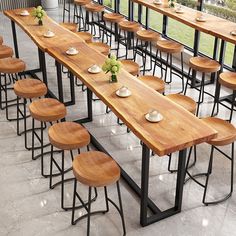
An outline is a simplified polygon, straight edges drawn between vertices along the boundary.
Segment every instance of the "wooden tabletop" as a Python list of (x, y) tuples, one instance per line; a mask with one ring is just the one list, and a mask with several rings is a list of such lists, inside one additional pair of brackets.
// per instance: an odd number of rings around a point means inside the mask
[[(158, 155), (161, 156), (184, 149), (193, 145), (208, 141), (216, 136), (217, 132), (208, 126), (202, 121), (181, 107), (147, 86), (137, 78), (133, 76), (123, 69), (121, 71), (118, 76), (118, 83), (108, 83), (109, 75), (102, 72), (98, 74), (91, 74), (87, 72), (88, 68), (94, 64), (102, 65), (107, 57), (91, 48), (85, 43), (80, 40), (76, 41), (73, 33), (66, 31), (67, 35), (59, 35), (63, 38), (68, 40), (54, 40), (47, 44), (40, 36), (38, 32), (35, 28), (39, 28), (42, 26), (37, 26), (29, 16), (28, 20), (15, 14), (20, 10), (14, 10), (12, 11), (6, 11), (5, 14), (18, 24), (34, 41), (40, 48), (44, 48), (44, 50), (72, 72), (76, 76), (107, 105), (111, 108), (114, 113), (130, 128), (133, 133)], [(164, 119), (158, 123), (150, 123), (145, 119), (145, 115), (151, 109), (157, 109), (163, 115)], [(120, 98), (116, 96), (115, 91), (125, 84), (131, 91), (132, 95), (127, 98)], [(65, 33), (64, 29), (51, 19), (47, 17), (44, 23), (49, 22), (55, 28), (51, 28), (51, 30)], [(64, 52), (72, 46), (78, 49), (79, 54), (73, 56), (69, 56)]]
[[(57, 22), (53, 21), (50, 17), (46, 16), (43, 19), (43, 26), (39, 26), (36, 19), (32, 16), (31, 15), (27, 16), (21, 16), (20, 14), (22, 10), (23, 9), (17, 9), (15, 10), (10, 10), (4, 11), (4, 14), (9, 18), (14, 21), (17, 25), (21, 27), (24, 32), (28, 35), (41, 50), (45, 52), (47, 47), (51, 47), (50, 46), (63, 44), (65, 42), (78, 42), (83, 41), (81, 38), (72, 32), (60, 26)], [(55, 36), (52, 38), (46, 38), (43, 36), (46, 31), (50, 30), (54, 32)], [(30, 14), (32, 12), (33, 8), (26, 8)]]
[[(162, 5), (158, 5), (153, 3), (153, 0), (130, 0), (136, 3), (140, 4), (155, 11), (167, 16), (178, 21), (195, 29), (200, 31), (211, 35), (224, 40), (231, 43), (236, 44), (236, 36), (233, 36), (229, 33), (236, 30), (236, 23), (232, 22), (216, 16), (202, 12), (196, 10), (188, 7), (182, 6), (184, 13), (176, 13), (174, 9), (168, 7), (168, 3), (164, 2)], [(200, 16), (202, 13), (205, 18), (206, 18), (206, 22), (200, 22), (196, 21), (196, 18)]]
[[(98, 74), (90, 74), (87, 70), (90, 66), (96, 63), (101, 67), (106, 58), (101, 54), (88, 47), (85, 43), (76, 43), (72, 46), (78, 48), (79, 54), (74, 56), (68, 56), (65, 52), (69, 45), (68, 43), (63, 45), (46, 49), (48, 53), (71, 71), (75, 75), (106, 104), (110, 107), (115, 114), (131, 129), (134, 134), (156, 153), (160, 156), (173, 152), (178, 151), (196, 144), (209, 140), (216, 135), (216, 131), (207, 126), (199, 119), (154, 90), (145, 85), (137, 78), (122, 69), (118, 77), (118, 83), (108, 83), (109, 75), (102, 72)], [(157, 109), (165, 118), (159, 123), (151, 123), (146, 120), (144, 116), (151, 109)], [(116, 96), (115, 91), (125, 84), (131, 91), (132, 95), (127, 98), (120, 98)]]

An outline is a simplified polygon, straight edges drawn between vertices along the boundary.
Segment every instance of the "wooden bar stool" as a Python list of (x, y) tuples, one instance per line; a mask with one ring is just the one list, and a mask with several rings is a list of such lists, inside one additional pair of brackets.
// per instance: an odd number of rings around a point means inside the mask
[[(17, 134), (20, 135), (24, 132), (25, 144), (25, 148), (28, 150), (32, 149), (27, 145), (27, 132), (30, 130), (27, 130), (27, 125), (26, 118), (27, 120), (26, 108), (27, 100), (31, 102), (32, 100), (33, 99), (42, 97), (46, 95), (47, 93), (47, 87), (44, 83), (39, 80), (35, 79), (27, 78), (20, 80), (16, 81), (13, 87), (15, 93), (17, 97)], [(24, 121), (23, 127), (23, 132), (20, 133), (20, 114)], [(23, 112), (21, 111), (20, 106), (20, 99), (23, 99)]]
[[(102, 39), (103, 43), (104, 41), (104, 37), (106, 33), (107, 43), (109, 43), (110, 47), (112, 46), (112, 40), (113, 30), (114, 32), (115, 41), (119, 40), (118, 39), (118, 24), (122, 21), (124, 20), (124, 16), (118, 13), (104, 13), (103, 16), (104, 23), (104, 27)], [(110, 26), (109, 29), (107, 24), (108, 22)]]
[(140, 30), (136, 32), (136, 45), (134, 51), (134, 60), (136, 61), (137, 54), (139, 54), (142, 58), (142, 69), (144, 75), (146, 71), (151, 71), (152, 69), (152, 58), (153, 57), (149, 56), (150, 62), (150, 68), (147, 68), (146, 65), (148, 52), (151, 53), (152, 51), (152, 44), (158, 40), (160, 39), (160, 34), (154, 31), (150, 30)]
[[(190, 179), (194, 180), (199, 185), (204, 188), (203, 201), (202, 199), (203, 204), (207, 205), (212, 204), (216, 204), (222, 202), (226, 200), (232, 195), (233, 190), (233, 186), (234, 164), (234, 143), (236, 139), (236, 129), (233, 125), (226, 121), (218, 118), (213, 117), (210, 117), (202, 119), (202, 121), (211, 127), (218, 132), (217, 137), (210, 140), (211, 141), (206, 142), (211, 145), (211, 151), (208, 168), (207, 173), (201, 173), (193, 175), (192, 176), (186, 168), (186, 174), (190, 177), (186, 181)], [(212, 169), (214, 154), (214, 150), (216, 150), (220, 153), (225, 157), (231, 161), (231, 178), (230, 191), (227, 195), (222, 198), (218, 200), (212, 201), (206, 201), (206, 196), (210, 174), (212, 173)], [(224, 147), (230, 145), (231, 145), (231, 155), (226, 154), (223, 150), (220, 149), (220, 147)], [(201, 176), (206, 176), (206, 179), (205, 184), (200, 183), (196, 178)], [(186, 167), (187, 169), (188, 168), (189, 162), (191, 155), (192, 148), (191, 147), (187, 161)], [(196, 156), (196, 151), (195, 154)]]
[(156, 76), (149, 75), (146, 75), (142, 76), (137, 77), (144, 83), (151, 88), (158, 92), (162, 94), (164, 94), (165, 89), (165, 85), (164, 81), (160, 78)]
[(91, 42), (93, 43), (88, 43), (88, 46), (101, 53), (106, 56), (108, 56), (110, 53), (110, 45), (109, 47), (106, 43), (98, 42)]
[[(182, 89), (180, 93), (182, 93), (184, 91), (184, 87), (183, 60), (183, 56), (184, 46), (179, 43), (175, 42), (171, 40), (166, 40), (162, 39), (164, 40), (158, 40), (156, 44), (157, 51), (156, 52), (156, 56), (154, 62), (154, 66), (153, 75), (155, 75), (157, 65), (160, 66), (161, 70), (161, 76), (163, 79), (163, 63), (165, 66), (165, 74), (164, 79), (165, 83), (169, 83), (168, 84), (172, 82), (172, 76), (173, 74), (181, 78), (182, 82)], [(176, 74), (178, 73), (173, 72), (173, 54), (180, 54), (181, 73)], [(169, 81), (167, 80), (168, 68), (169, 68), (170, 73), (170, 77)], [(164, 61), (163, 57), (163, 53), (166, 54), (166, 61)], [(160, 63), (158, 60), (158, 52), (160, 55)]]
[[(0, 103), (1, 109), (6, 109), (6, 116), (7, 120), (12, 121), (16, 120), (16, 118), (9, 118), (9, 112), (8, 107), (12, 106), (17, 104), (9, 104), (12, 102), (17, 100), (15, 99), (10, 100), (8, 97), (8, 90), (12, 90), (14, 88), (10, 87), (10, 85), (19, 79), (23, 78), (22, 77), (19, 73), (23, 72), (24, 71), (26, 67), (25, 62), (17, 58), (7, 57), (9, 58), (0, 59), (0, 72), (1, 76), (0, 83)], [(5, 95), (5, 100), (3, 101), (2, 97), (2, 93), (6, 94)], [(2, 105), (5, 104), (5, 107)]]
[[(61, 186), (61, 208), (65, 210), (71, 210), (73, 207), (65, 207), (64, 196), (64, 189), (65, 183), (75, 178), (66, 179), (64, 178), (67, 170), (65, 168), (65, 151), (69, 151), (73, 162), (73, 150), (77, 150), (80, 154), (80, 149), (87, 146), (87, 150), (89, 151), (90, 137), (89, 133), (84, 127), (77, 123), (73, 122), (59, 122), (61, 123), (56, 123), (51, 126), (48, 131), (49, 140), (51, 144), (51, 148), (50, 171), (50, 179), (49, 186), (51, 190), (56, 186), (60, 184)], [(53, 170), (53, 165), (55, 165), (59, 171), (61, 175), (61, 181), (54, 184), (52, 184)], [(57, 162), (53, 155), (54, 151), (54, 147), (62, 151), (61, 166)], [(97, 195), (97, 191), (95, 189), (95, 195)], [(71, 168), (67, 169), (71, 171)]]
[(77, 35), (81, 38), (87, 43), (92, 43), (93, 39), (93, 36), (88, 32), (76, 32)]
[(63, 22), (65, 23), (60, 23), (61, 26), (72, 32), (77, 32), (78, 30), (78, 25), (75, 23), (66, 22), (68, 23)]
[[(97, 3), (90, 2), (90, 3), (85, 5), (86, 14), (85, 29), (86, 31), (89, 30), (89, 24), (90, 26), (90, 32), (93, 36), (93, 37), (97, 38), (101, 38), (101, 30), (100, 26), (102, 22), (102, 16), (105, 9), (105, 7), (104, 6)], [(99, 28), (98, 37), (97, 34), (96, 27), (94, 26), (97, 24)], [(95, 19), (95, 16), (97, 16), (97, 19)]]
[(92, 1), (90, 0), (74, 0), (74, 13), (73, 22), (78, 24), (79, 26), (79, 31), (84, 30), (85, 28), (85, 19), (83, 11), (83, 7), (87, 4), (88, 4)]
[[(32, 119), (32, 159), (34, 160), (38, 158), (39, 157), (41, 157), (41, 173), (43, 177), (48, 177), (49, 175), (44, 174), (44, 147), (48, 146), (49, 145), (44, 145), (43, 126), (43, 124), (48, 122), (52, 125), (53, 122), (57, 122), (65, 118), (67, 111), (65, 105), (57, 100), (52, 98), (43, 98), (34, 101), (29, 105), (29, 109)], [(41, 151), (40, 155), (36, 156), (34, 155), (35, 149), (35, 137), (37, 138), (40, 143)], [(35, 120), (40, 122), (40, 136), (36, 133), (35, 128)]]
[(3, 43), (3, 38), (4, 37), (0, 36), (0, 45), (4, 44)]
[[(230, 109), (230, 113), (229, 122), (233, 121), (232, 120), (234, 109), (234, 105), (236, 98), (236, 73), (234, 72), (224, 72), (219, 75), (219, 78), (216, 83), (215, 97), (214, 102), (212, 113), (212, 117), (214, 114), (215, 108), (217, 105), (217, 114), (219, 110), (219, 103), (225, 107), (229, 109)], [(229, 107), (219, 101), (220, 95), (221, 86), (225, 87), (233, 91), (232, 99), (232, 103), (231, 107)]]
[(138, 76), (140, 71), (140, 69), (139, 65), (135, 62), (131, 60), (128, 60), (124, 59), (119, 61), (122, 63), (122, 67), (128, 72), (134, 76)]
[[(120, 58), (125, 57), (125, 59), (129, 59), (134, 60), (134, 46), (135, 46), (134, 39), (134, 34), (141, 29), (141, 25), (139, 23), (132, 21), (122, 20), (118, 25), (119, 30), (118, 35), (117, 54), (117, 58)], [(126, 51), (125, 55), (119, 56), (120, 47), (121, 43), (125, 48), (125, 52)], [(133, 54), (132, 58), (128, 58), (129, 50), (132, 50)]]
[(184, 94), (186, 94), (188, 83), (189, 85), (190, 75), (191, 71), (193, 70), (202, 74), (202, 79), (201, 81), (199, 94), (198, 103), (196, 115), (198, 116), (199, 112), (200, 105), (204, 100), (204, 96), (205, 78), (205, 74), (208, 73), (215, 73), (219, 71), (220, 69), (220, 65), (218, 62), (208, 58), (202, 57), (191, 57), (189, 63), (189, 70), (186, 84)]
[[(94, 214), (101, 213), (107, 213), (109, 210), (109, 203), (111, 203), (118, 211), (121, 217), (123, 230), (123, 235), (125, 235), (126, 231), (123, 210), (120, 189), (119, 183), (120, 175), (120, 169), (116, 162), (110, 157), (104, 153), (96, 151), (92, 151), (84, 153), (79, 155), (74, 159), (73, 164), (73, 172), (76, 179), (74, 183), (73, 207), (72, 212), (72, 218), (71, 222), (73, 226), (77, 221), (87, 216), (87, 236), (91, 235), (90, 234), (90, 216)], [(100, 211), (91, 212), (91, 191), (92, 187), (104, 187), (105, 198), (106, 206), (106, 210)], [(88, 206), (86, 206), (80, 197), (77, 192), (77, 181), (89, 187), (88, 200)], [(107, 188), (108, 184), (109, 185), (113, 184), (116, 183), (119, 202), (119, 207), (108, 197)], [(75, 220), (74, 217), (75, 213), (75, 209), (76, 197), (78, 198), (84, 207), (88, 214), (82, 216)]]
[(11, 57), (13, 56), (13, 50), (12, 48), (5, 45), (1, 45), (0, 43), (0, 59)]

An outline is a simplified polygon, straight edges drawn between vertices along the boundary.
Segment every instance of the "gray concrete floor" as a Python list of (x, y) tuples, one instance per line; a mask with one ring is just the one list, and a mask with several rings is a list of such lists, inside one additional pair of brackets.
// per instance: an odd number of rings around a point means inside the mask
[[(18, 236), (53, 235), (86, 235), (86, 219), (74, 226), (70, 225), (71, 212), (66, 212), (60, 209), (60, 187), (49, 190), (49, 180), (40, 176), (40, 160), (32, 161), (30, 152), (25, 150), (23, 137), (16, 136), (16, 122), (6, 122), (5, 112), (1, 110), (0, 117), (0, 215), (0, 235)], [(139, 200), (122, 180), (121, 187), (127, 232), (128, 236), (155, 235), (191, 235), (195, 236), (206, 235), (235, 235), (236, 203), (235, 193), (228, 201), (218, 205), (205, 207), (201, 202), (203, 189), (191, 181), (184, 186), (183, 203), (183, 208), (181, 213), (144, 228), (139, 225)], [(94, 121), (86, 125), (90, 132), (95, 135), (123, 168), (140, 184), (141, 160), (141, 148), (139, 140), (131, 133), (126, 133), (126, 127), (117, 125), (115, 115), (111, 113), (105, 115), (105, 105), (99, 101), (93, 103)], [(160, 158), (155, 156), (150, 159), (150, 196), (162, 210), (172, 206), (174, 199), (176, 174), (170, 174), (167, 170), (167, 157)], [(209, 200), (216, 199), (229, 190), (230, 162), (216, 152), (208, 196)], [(104, 215), (98, 215), (91, 218), (91, 235), (113, 236), (122, 234), (121, 222), (115, 209), (111, 207), (110, 212)], [(33, 43), (26, 34), (17, 28), (20, 56), (27, 64), (28, 69), (38, 67), (37, 49)], [(74, 120), (86, 115), (86, 94), (82, 92), (80, 88), (76, 88), (76, 105), (68, 108), (68, 120)], [(205, 171), (208, 164), (210, 147), (206, 143), (198, 146), (198, 160), (196, 166), (191, 169), (193, 173)], [(6, 45), (13, 46), (10, 21), (0, 13), (0, 31)], [(56, 93), (56, 78), (54, 60), (47, 55), (47, 60), (49, 83), (49, 88)], [(212, 98), (206, 96), (205, 101), (201, 108), (200, 117), (210, 116), (212, 107)], [(166, 93), (174, 93), (180, 89), (179, 79), (175, 78), (172, 84), (166, 86)], [(104, 206), (103, 191), (99, 190), (99, 198), (93, 205), (93, 209), (98, 209)], [(66, 199), (67, 205), (71, 204), (72, 198), (72, 184), (66, 184)], [(63, 79), (65, 96), (69, 99), (69, 90), (68, 79)], [(49, 15), (59, 21), (61, 11), (49, 11)], [(111, 185), (109, 192), (111, 198), (117, 201), (115, 188)], [(86, 187), (79, 185), (79, 191), (84, 198), (87, 194)], [(221, 106), (220, 117), (227, 118), (229, 113)], [(194, 90), (188, 90), (189, 95), (196, 99), (198, 92)], [(210, 93), (214, 93), (214, 84), (206, 87)], [(15, 116), (15, 109), (11, 108), (10, 115)], [(176, 167), (177, 162), (174, 154), (173, 168)], [(72, 165), (68, 154), (67, 166)], [(77, 210), (78, 215), (84, 214), (84, 210)], [(230, 151), (228, 146), (223, 150)], [(228, 90), (222, 93), (227, 94)]]

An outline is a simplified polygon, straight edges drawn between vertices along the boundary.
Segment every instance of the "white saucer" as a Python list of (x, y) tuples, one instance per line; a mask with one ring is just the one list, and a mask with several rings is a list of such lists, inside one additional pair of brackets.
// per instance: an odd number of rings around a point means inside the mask
[(23, 16), (29, 16), (31, 14), (28, 12), (21, 12), (20, 15)]
[(162, 1), (157, 2), (155, 1), (152, 3), (156, 5), (161, 5), (162, 3)]
[(132, 94), (130, 90), (129, 89), (125, 95), (122, 94), (121, 96), (119, 89), (118, 91), (117, 89), (116, 94), (118, 96), (124, 98), (128, 97)]
[(70, 56), (75, 55), (77, 55), (79, 53), (77, 49), (76, 51), (72, 53), (67, 50), (66, 53), (68, 55), (72, 55)]
[(157, 118), (155, 120), (150, 118), (149, 115), (149, 114), (148, 112), (145, 116), (146, 120), (148, 120), (148, 121), (153, 123), (160, 122), (163, 118), (163, 116), (159, 113)]
[(236, 36), (236, 30), (234, 30), (229, 33), (233, 36)]
[(201, 22), (205, 22), (206, 20), (206, 18), (202, 18), (198, 17), (197, 16), (196, 21)]
[(55, 36), (56, 35), (52, 32), (53, 33), (49, 35), (46, 33), (45, 32), (43, 36), (46, 38), (51, 38)]
[(176, 9), (175, 12), (181, 14), (185, 13), (184, 12), (184, 10), (182, 9)]
[(91, 70), (91, 66), (89, 69), (88, 67), (88, 72), (92, 74), (97, 74), (101, 72), (101, 68), (99, 67), (97, 71), (95, 71)]

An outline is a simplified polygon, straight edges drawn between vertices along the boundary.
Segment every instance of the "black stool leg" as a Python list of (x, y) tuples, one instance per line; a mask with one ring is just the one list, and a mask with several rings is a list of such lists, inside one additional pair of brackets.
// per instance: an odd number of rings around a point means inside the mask
[(202, 78), (199, 94), (198, 103), (197, 107), (196, 116), (200, 115), (199, 114), (200, 104), (203, 102), (204, 98), (204, 91), (205, 77), (205, 73), (202, 73)]
[(89, 187), (88, 200), (88, 208), (87, 223), (87, 236), (91, 235), (90, 234), (90, 219), (91, 205), (91, 187)]
[(234, 105), (236, 98), (236, 90), (233, 91), (232, 103), (230, 115), (229, 122), (233, 121), (232, 120), (234, 109)]
[(191, 71), (191, 69), (190, 67), (188, 72), (186, 84), (184, 90), (184, 95), (186, 95), (188, 83), (189, 83)]
[[(219, 110), (219, 103), (220, 91), (221, 85), (217, 79), (216, 85), (215, 92), (215, 94), (214, 103), (211, 115), (212, 117), (218, 114)], [(217, 111), (215, 115), (215, 107), (217, 107)]]
[(126, 230), (124, 218), (123, 209), (121, 195), (120, 190), (119, 181), (117, 181), (117, 190), (119, 202), (120, 212), (120, 214), (122, 222), (123, 231), (123, 235), (126, 235)]

